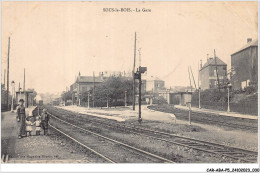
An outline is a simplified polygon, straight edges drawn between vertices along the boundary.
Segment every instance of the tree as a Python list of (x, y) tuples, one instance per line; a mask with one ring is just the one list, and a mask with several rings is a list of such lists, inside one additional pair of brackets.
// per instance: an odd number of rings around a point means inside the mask
[(63, 92), (61, 95), (63, 101), (66, 102), (68, 101), (66, 100), (72, 100), (72, 92), (70, 91), (66, 91), (68, 92)]
[[(108, 101), (110, 106), (118, 106), (123, 104), (124, 106), (125, 91), (127, 91), (127, 101), (130, 102), (132, 101), (132, 80), (128, 80), (127, 78), (121, 77), (116, 77), (112, 76), (107, 79), (101, 84), (97, 85), (95, 88), (95, 105), (100, 107), (105, 106), (107, 101)], [(87, 101), (88, 100), (87, 95), (89, 93), (85, 92), (87, 93), (83, 93), (83, 101)], [(92, 96), (93, 94), (93, 88), (89, 91)], [(92, 97), (90, 97), (91, 99), (92, 102)]]

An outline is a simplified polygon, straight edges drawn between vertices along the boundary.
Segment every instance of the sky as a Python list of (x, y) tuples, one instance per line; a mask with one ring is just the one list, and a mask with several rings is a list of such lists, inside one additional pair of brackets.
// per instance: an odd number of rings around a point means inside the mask
[[(4, 71), (7, 67), (8, 37), (10, 37), (10, 82), (14, 80), (18, 89), (18, 83), (23, 83), (23, 70), (26, 69), (26, 88), (33, 88), (39, 93), (55, 93), (63, 91), (75, 81), (75, 77), (80, 71), (81, 75), (97, 75), (101, 71), (131, 71), (133, 67), (134, 49), (134, 33), (137, 32), (137, 39), (136, 50), (141, 49), (141, 65), (147, 67), (147, 73), (165, 80), (167, 86), (189, 86), (188, 65), (192, 68), (195, 80), (198, 80), (198, 67), (201, 59), (204, 65), (208, 53), (211, 58), (215, 50), (218, 57), (227, 63), (229, 70), (231, 61), (230, 55), (246, 44), (248, 38), (258, 39), (258, 2), (220, 2), (2, 2), (2, 17), (1, 30), (2, 34), (1, 47), (1, 82), (4, 83)], [(103, 8), (113, 8), (150, 9), (152, 12), (103, 12)], [(139, 66), (139, 54), (137, 50), (137, 66)]]

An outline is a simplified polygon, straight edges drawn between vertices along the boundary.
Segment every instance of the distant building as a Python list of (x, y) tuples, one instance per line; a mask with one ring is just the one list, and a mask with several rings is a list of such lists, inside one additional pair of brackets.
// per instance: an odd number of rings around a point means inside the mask
[(105, 78), (112, 77), (112, 76), (115, 77), (124, 77), (128, 75), (126, 72), (116, 71), (102, 71), (104, 72), (99, 72), (99, 76), (101, 76)]
[(165, 90), (165, 81), (162, 80), (157, 77), (151, 76), (145, 76), (142, 81), (142, 84), (144, 88), (144, 91), (149, 92), (158, 93), (158, 91), (163, 90)]
[(185, 106), (188, 104), (186, 103), (190, 103), (192, 98), (192, 92), (176, 92), (178, 93), (174, 93), (172, 96), (171, 101), (172, 99), (172, 104), (176, 105), (180, 105)]
[(19, 104), (19, 100), (22, 99), (24, 100), (24, 106), (26, 107), (33, 106), (35, 101), (34, 100), (33, 91), (32, 91), (26, 90), (28, 91), (23, 92), (25, 91), (16, 91), (16, 100), (15, 98), (17, 106)]
[(191, 102), (192, 94), (193, 93), (187, 90), (185, 91), (172, 91), (174, 90), (166, 89), (168, 90), (160, 91), (159, 92), (159, 96), (163, 96), (165, 100), (166, 100), (168, 104), (181, 105), (185, 106), (188, 102)]
[(248, 38), (247, 43), (247, 44), (237, 51), (231, 55), (231, 68), (234, 72), (231, 78), (231, 80), (232, 88), (236, 90), (241, 89), (242, 89), (248, 86), (252, 86), (257, 87), (258, 83), (258, 40), (251, 41), (253, 40)]
[(94, 87), (94, 80), (95, 82), (95, 86), (103, 82), (103, 78), (100, 76), (95, 77), (95, 80), (93, 76), (82, 76), (81, 77), (80, 72), (75, 82), (70, 86), (70, 90), (73, 94), (72, 95), (72, 103), (80, 105), (80, 100), (81, 95), (85, 92), (87, 92), (92, 88)]
[(217, 57), (215, 58), (209, 58), (205, 64), (203, 65), (199, 71), (200, 81), (200, 87), (202, 90), (207, 89), (217, 88), (218, 87), (217, 78), (217, 73), (220, 85), (222, 85), (225, 81), (227, 74), (227, 64)]

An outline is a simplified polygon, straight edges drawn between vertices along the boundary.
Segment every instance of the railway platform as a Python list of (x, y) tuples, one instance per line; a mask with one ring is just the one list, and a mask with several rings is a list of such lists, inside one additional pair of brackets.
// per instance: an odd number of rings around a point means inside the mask
[[(93, 116), (109, 119), (112, 119), (120, 122), (125, 121), (131, 119), (137, 119), (138, 115), (138, 108), (136, 105), (136, 109), (137, 110), (133, 111), (131, 106), (126, 107), (108, 108), (102, 108), (104, 109), (96, 108), (92, 109), (94, 108), (89, 109), (85, 107), (73, 106), (64, 106), (60, 107), (57, 107), (67, 110), (75, 112)], [(162, 112), (158, 112), (147, 108), (147, 105), (143, 105), (141, 110), (142, 112), (142, 119), (145, 120), (157, 121), (166, 122), (172, 121), (174, 117), (173, 116), (175, 115), (168, 113)]]
[[(205, 109), (201, 108), (201, 109), (195, 107), (191, 107), (192, 111), (201, 113), (205, 113), (219, 115), (224, 116), (235, 117), (239, 118), (248, 119), (257, 120), (258, 118), (258, 116), (249, 115), (245, 114), (240, 114), (236, 112), (229, 112), (229, 113), (224, 111), (220, 111), (209, 109)], [(190, 109), (186, 106), (176, 105), (173, 106), (176, 108), (185, 110), (189, 110)]]
[[(68, 158), (74, 158), (72, 162), (76, 162), (80, 158), (81, 161), (89, 162), (83, 159), (85, 158), (79, 157), (77, 153), (70, 153), (76, 150), (68, 146), (64, 146), (63, 141), (59, 139), (50, 131), (50, 135), (46, 136), (42, 135), (38, 136), (35, 136), (35, 131), (33, 127), (32, 136), (19, 139), (18, 136), (18, 125), (16, 119), (16, 112), (12, 112), (8, 111), (10, 112), (5, 112), (1, 113), (1, 163), (47, 163), (68, 162)], [(26, 114), (30, 116), (35, 107), (30, 107), (26, 109)]]

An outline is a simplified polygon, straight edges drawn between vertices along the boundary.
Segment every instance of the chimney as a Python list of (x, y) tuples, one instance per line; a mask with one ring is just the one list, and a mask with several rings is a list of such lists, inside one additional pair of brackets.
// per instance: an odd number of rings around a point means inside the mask
[(200, 60), (200, 68), (202, 68), (202, 60)]
[(252, 41), (252, 38), (247, 38), (247, 43), (248, 43)]

